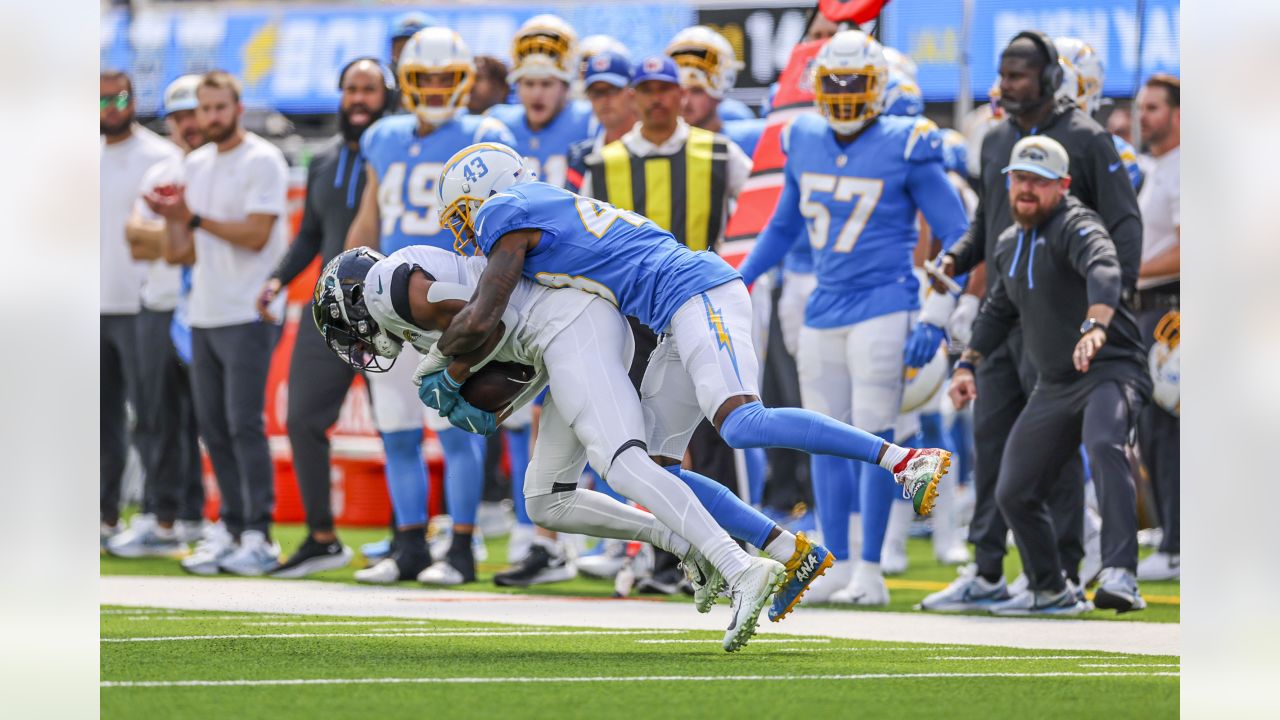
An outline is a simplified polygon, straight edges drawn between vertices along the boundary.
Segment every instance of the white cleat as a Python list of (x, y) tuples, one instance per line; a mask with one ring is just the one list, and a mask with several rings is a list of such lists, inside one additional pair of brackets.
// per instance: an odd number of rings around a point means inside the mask
[(359, 570), (354, 573), (354, 578), (358, 583), (381, 585), (392, 585), (400, 580), (400, 569), (395, 559), (387, 556), (370, 567)]
[(465, 579), (460, 571), (452, 566), (446, 559), (435, 562), (417, 575), (417, 581), (425, 585), (442, 586), (454, 586), (463, 584)]
[(724, 637), (722, 646), (726, 652), (734, 652), (742, 648), (755, 633), (760, 613), (785, 580), (785, 566), (771, 559), (762, 557), (752, 557), (749, 561), (749, 566), (730, 588), (732, 618)]
[(1003, 578), (993, 583), (987, 581), (977, 574), (976, 565), (969, 565), (960, 569), (956, 580), (944, 589), (931, 594), (922, 600), (917, 607), (922, 610), (940, 612), (984, 611), (996, 604), (1009, 600), (1012, 596)]
[(1180, 555), (1156, 552), (1139, 562), (1137, 568), (1137, 579), (1143, 581), (1159, 581), (1180, 580)]
[(222, 571), (241, 576), (262, 576), (279, 566), (280, 545), (275, 542), (268, 543), (264, 533), (256, 530), (247, 530), (242, 532), (239, 544), (234, 550), (219, 561), (218, 566)]
[(830, 599), (831, 602), (873, 607), (888, 605), (890, 600), (889, 592), (882, 573), (878, 564), (863, 561), (858, 563), (854, 570), (852, 578), (846, 588), (832, 595)]
[(114, 556), (126, 558), (157, 557), (177, 557), (186, 552), (186, 546), (180, 543), (173, 528), (161, 528), (152, 514), (138, 514), (133, 517), (129, 528), (109, 539), (106, 546), (107, 551)]
[(681, 565), (687, 579), (694, 590), (695, 607), (699, 613), (706, 613), (710, 610), (725, 587), (725, 580), (719, 571), (696, 549), (691, 548), (688, 555), (682, 560)]
[(220, 573), (220, 561), (228, 556), (235, 549), (233, 539), (221, 521), (207, 525), (204, 529), (203, 537), (197, 544), (192, 554), (181, 561), (183, 569), (193, 574), (211, 576)]
[(582, 556), (576, 562), (579, 573), (587, 576), (600, 579), (614, 579), (623, 566), (626, 558), (627, 541), (613, 539), (602, 540), (603, 545), (600, 553)]

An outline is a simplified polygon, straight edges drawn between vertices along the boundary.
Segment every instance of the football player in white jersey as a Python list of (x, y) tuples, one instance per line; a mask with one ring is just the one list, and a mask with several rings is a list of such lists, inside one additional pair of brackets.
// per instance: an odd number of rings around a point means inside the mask
[[(412, 244), (451, 248), (449, 234), (440, 230), (433, 182), (444, 162), (461, 147), (477, 141), (514, 141), (507, 129), (492, 118), (468, 115), (465, 108), (476, 73), (470, 50), (455, 31), (444, 27), (430, 27), (417, 31), (405, 45), (397, 64), (402, 104), (411, 113), (381, 118), (361, 136), (359, 155), (351, 161), (350, 172), (365, 172), (367, 178), (361, 204), (348, 232), (346, 247), (370, 246), (388, 253)], [(479, 479), (483, 477), (484, 440), (454, 428), (433, 412), (426, 412), (408, 385), (408, 375), (370, 374), (369, 378), (375, 420), (386, 450), (388, 484), (396, 516), (396, 545), (392, 555), (357, 573), (356, 580), (381, 585), (414, 578), (428, 585), (454, 585), (474, 581), (473, 529), (480, 500)], [(431, 557), (425, 544), (427, 478), (420, 456), (424, 422), (437, 434), (444, 451), (447, 508), (452, 519), (452, 544), (444, 557)]]
[[(718, 525), (689, 488), (650, 460), (644, 445), (644, 416), (626, 370), (632, 356), (630, 327), (614, 306), (602, 298), (573, 289), (554, 290), (521, 279), (503, 313), (500, 330), (474, 352), (448, 359), (436, 348), (436, 340), (471, 296), (487, 263), (482, 257), (465, 258), (433, 247), (409, 246), (387, 258), (367, 249), (348, 250), (329, 263), (316, 286), (315, 320), (328, 345), (348, 363), (373, 370), (395, 360), (406, 342), (426, 356), (414, 373), (416, 380), (443, 370), (460, 386), (492, 360), (533, 366), (535, 373), (524, 389), (497, 416), (498, 420), (534, 398), (549, 381), (553, 385), (543, 404), (536, 441), (525, 483), (526, 509), (538, 525), (558, 531), (649, 542), (683, 558), (697, 587), (699, 610), (709, 609), (723, 583), (733, 599), (733, 618), (723, 640), (726, 651), (737, 651), (753, 635), (759, 613), (785, 578), (784, 565), (772, 559), (748, 556)], [(495, 416), (456, 396), (445, 414), (454, 425), (482, 434), (496, 432)], [(593, 491), (576, 489), (587, 460), (621, 493), (648, 508), (652, 515)], [(429, 393), (432, 386), (423, 382), (418, 392)]]

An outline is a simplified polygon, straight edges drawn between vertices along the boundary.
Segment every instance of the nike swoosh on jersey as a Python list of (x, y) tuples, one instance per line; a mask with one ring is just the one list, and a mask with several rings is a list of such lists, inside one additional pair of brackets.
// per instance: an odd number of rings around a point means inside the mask
[(1108, 169), (1109, 172), (1113, 172), (1117, 170), (1122, 164), (1122, 162), (1117, 162), (1110, 165)]

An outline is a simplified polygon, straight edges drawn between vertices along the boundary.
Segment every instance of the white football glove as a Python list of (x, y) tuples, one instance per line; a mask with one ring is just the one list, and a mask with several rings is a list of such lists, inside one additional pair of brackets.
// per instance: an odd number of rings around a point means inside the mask
[(975, 295), (965, 294), (960, 297), (955, 308), (949, 319), (947, 326), (950, 337), (961, 344), (967, 346), (972, 336), (972, 327), (978, 313), (980, 301)]
[(451, 361), (449, 357), (444, 355), (439, 349), (437, 345), (433, 345), (428, 353), (418, 364), (413, 375), (412, 381), (415, 386), (419, 386), (423, 378), (447, 368)]

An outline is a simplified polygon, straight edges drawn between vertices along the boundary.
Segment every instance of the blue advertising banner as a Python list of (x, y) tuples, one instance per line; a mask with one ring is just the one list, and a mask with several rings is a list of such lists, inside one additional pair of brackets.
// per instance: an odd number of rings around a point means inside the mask
[[(1155, 72), (1180, 73), (1180, 8), (1178, 0), (1145, 0), (1142, 27), (1142, 47), (1139, 55), (1137, 0), (973, 0), (973, 18), (967, 50), (973, 96), (980, 101), (996, 78), (1000, 51), (1015, 34), (1026, 29), (1038, 29), (1052, 36), (1073, 36), (1090, 43), (1105, 61), (1104, 94), (1114, 97), (1132, 97), (1144, 78)], [(920, 0), (900, 0), (886, 6), (885, 43), (912, 55), (919, 66), (919, 83), (927, 101), (954, 100), (958, 88), (963, 47), (963, 4), (958, 0), (927, 2)]]
[[(140, 115), (158, 114), (164, 87), (180, 75), (222, 68), (242, 78), (245, 102), (248, 107), (273, 109), (287, 113), (331, 112), (337, 102), (336, 72), (348, 61), (363, 54), (386, 59), (389, 53), (389, 33), (395, 19), (409, 8), (405, 6), (346, 8), (321, 7), (213, 8), (206, 7), (168, 11), (146, 11), (131, 15), (121, 9), (103, 12), (99, 56), (102, 67), (124, 69), (132, 75)], [(570, 7), (542, 5), (424, 7), (420, 8), (462, 35), (474, 54), (494, 55), (508, 61), (511, 40), (518, 27), (532, 16), (550, 11), (561, 15), (583, 36), (600, 33), (622, 38), (636, 56), (661, 51), (676, 32), (696, 21), (694, 7), (686, 3), (663, 3), (611, 3), (606, 9), (585, 4)]]

